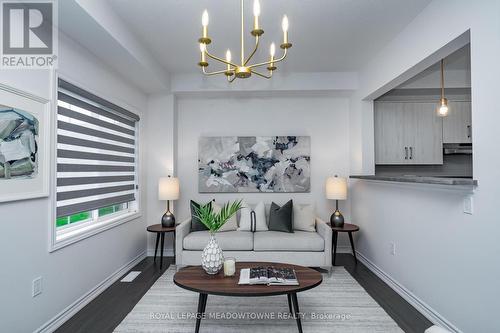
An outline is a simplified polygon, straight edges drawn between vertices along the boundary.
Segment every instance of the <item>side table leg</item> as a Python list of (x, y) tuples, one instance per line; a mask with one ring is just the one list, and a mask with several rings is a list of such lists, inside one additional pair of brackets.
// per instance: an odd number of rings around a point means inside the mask
[(161, 246), (160, 253), (161, 255), (160, 260), (160, 271), (162, 268), (163, 257), (164, 243), (165, 233), (162, 232), (161, 235)]
[(333, 257), (332, 262), (333, 260), (332, 266), (335, 266), (336, 256), (337, 247), (338, 233), (337, 231), (333, 231), (332, 240), (333, 238)]
[(353, 239), (352, 232), (348, 232), (349, 237), (352, 250), (353, 255), (355, 260), (356, 265), (357, 263), (357, 261), (355, 249)]
[(294, 310), (294, 316), (296, 317), (297, 325), (299, 333), (303, 333), (300, 316), (300, 312), (298, 302), (297, 295), (296, 293), (292, 293), (291, 296), (293, 304)]
[(154, 263), (156, 263), (156, 260), (158, 248), (160, 237), (160, 233), (156, 233), (156, 241), (155, 250), (154, 259)]
[(174, 261), (174, 265), (176, 262), (176, 233), (174, 229), (173, 236), (173, 251)]

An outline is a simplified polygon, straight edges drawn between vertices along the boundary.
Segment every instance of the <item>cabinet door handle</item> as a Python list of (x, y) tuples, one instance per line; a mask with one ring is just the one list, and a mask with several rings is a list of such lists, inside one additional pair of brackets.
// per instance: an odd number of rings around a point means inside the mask
[(468, 125), (467, 128), (467, 138), (471, 138), (471, 125)]
[(408, 147), (405, 147), (405, 160), (409, 159), (408, 158)]
[(410, 160), (413, 159), (413, 147), (410, 147)]

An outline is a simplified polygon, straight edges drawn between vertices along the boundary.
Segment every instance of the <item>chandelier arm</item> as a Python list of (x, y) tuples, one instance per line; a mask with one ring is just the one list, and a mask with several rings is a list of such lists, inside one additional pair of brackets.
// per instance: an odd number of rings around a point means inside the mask
[(203, 74), (207, 75), (208, 76), (219, 74), (226, 73), (227, 71), (228, 70), (223, 70), (212, 72), (207, 72), (205, 69), (205, 67), (202, 67)]
[(236, 79), (236, 76), (234, 76), (230, 79), (228, 79), (228, 82), (231, 83)]
[(254, 37), (256, 38), (255, 48), (253, 49), (252, 53), (251, 53), (243, 64), (243, 66), (246, 66), (247, 64), (256, 52), (259, 46), (259, 36)]
[(218, 57), (209, 53), (207, 49), (205, 49), (205, 54), (209, 57), (213, 59), (228, 65), (231, 65), (233, 67), (237, 67), (239, 66), (231, 62), (228, 62), (224, 59)]
[(252, 70), (251, 71), (252, 73), (264, 78), (269, 79), (272, 77), (272, 73), (268, 76), (265, 75), (256, 71)]
[(247, 67), (251, 68), (258, 67), (271, 64), (271, 63), (275, 63), (283, 61), (286, 58), (287, 54), (287, 49), (284, 49), (284, 53), (282, 57), (277, 59), (270, 61), (254, 64)]

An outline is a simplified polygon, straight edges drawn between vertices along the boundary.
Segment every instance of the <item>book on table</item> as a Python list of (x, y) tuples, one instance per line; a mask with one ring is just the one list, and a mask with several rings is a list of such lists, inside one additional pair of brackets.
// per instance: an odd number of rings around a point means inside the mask
[(294, 270), (290, 268), (281, 268), (270, 266), (259, 266), (261, 267), (247, 268), (241, 269), (240, 274), (240, 278), (238, 284), (261, 285), (282, 285), (286, 286), (293, 285), (299, 285), (299, 283)]

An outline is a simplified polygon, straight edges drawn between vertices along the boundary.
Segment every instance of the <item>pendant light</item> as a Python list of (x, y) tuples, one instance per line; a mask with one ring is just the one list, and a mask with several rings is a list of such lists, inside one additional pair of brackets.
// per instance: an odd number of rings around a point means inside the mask
[(448, 115), (449, 109), (448, 105), (448, 101), (444, 96), (444, 59), (441, 59), (440, 67), (441, 77), (441, 96), (438, 107), (437, 108), (437, 115), (441, 117), (445, 117)]

